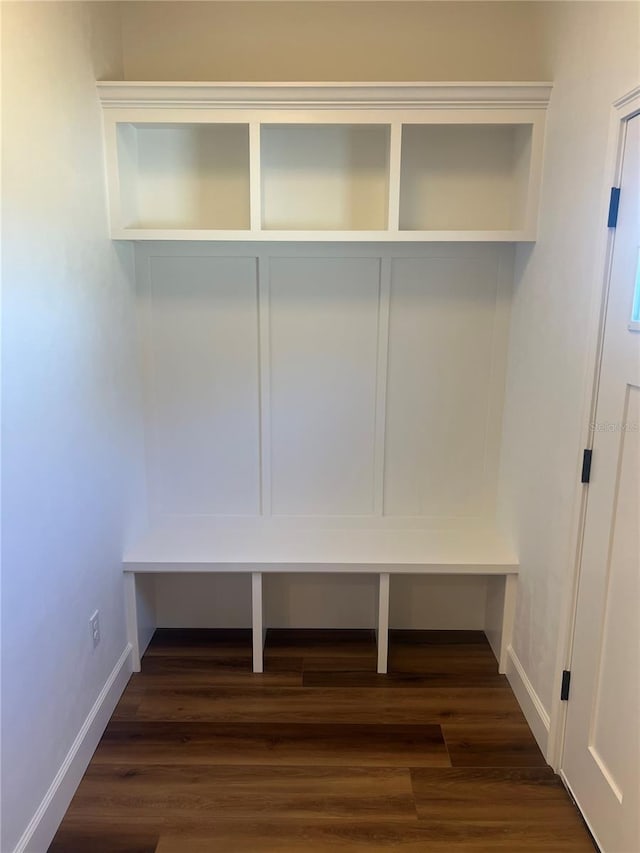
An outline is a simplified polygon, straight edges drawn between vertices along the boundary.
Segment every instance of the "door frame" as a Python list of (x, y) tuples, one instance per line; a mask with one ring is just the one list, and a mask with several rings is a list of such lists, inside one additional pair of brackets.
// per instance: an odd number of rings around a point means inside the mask
[(602, 236), (598, 242), (596, 269), (600, 270), (601, 284), (593, 297), (587, 334), (590, 343), (588, 349), (588, 380), (586, 384), (583, 403), (583, 424), (576, 459), (575, 477), (576, 489), (570, 541), (571, 566), (567, 573), (562, 593), (561, 619), (558, 639), (546, 760), (561, 775), (567, 715), (567, 702), (561, 700), (560, 695), (563, 670), (570, 670), (576, 617), (588, 494), (588, 485), (580, 484), (580, 469), (582, 465), (582, 449), (592, 449), (594, 436), (590, 426), (594, 422), (597, 405), (605, 326), (615, 235), (615, 229), (606, 229), (611, 187), (619, 186), (628, 121), (640, 113), (640, 84), (618, 99), (612, 104), (601, 206)]

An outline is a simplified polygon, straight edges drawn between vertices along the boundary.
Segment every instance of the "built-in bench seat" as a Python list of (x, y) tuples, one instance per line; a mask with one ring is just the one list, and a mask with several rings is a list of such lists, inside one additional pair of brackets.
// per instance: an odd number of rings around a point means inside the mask
[(160, 573), (250, 573), (252, 578), (253, 671), (263, 672), (263, 648), (265, 631), (262, 588), (264, 575), (271, 573), (355, 573), (378, 576), (378, 672), (385, 673), (387, 669), (390, 587), (390, 577), (397, 574), (478, 575), (490, 577), (485, 614), (485, 630), (498, 661), (500, 673), (505, 671), (507, 647), (510, 641), (514, 615), (518, 562), (512, 550), (495, 532), (484, 530), (439, 530), (383, 528), (297, 528), (275, 521), (242, 519), (213, 524), (197, 520), (172, 523), (148, 531), (125, 555), (123, 563), (126, 584), (128, 629), (133, 652), (133, 668), (140, 669), (140, 658), (153, 631), (152, 596), (147, 595), (148, 577)]

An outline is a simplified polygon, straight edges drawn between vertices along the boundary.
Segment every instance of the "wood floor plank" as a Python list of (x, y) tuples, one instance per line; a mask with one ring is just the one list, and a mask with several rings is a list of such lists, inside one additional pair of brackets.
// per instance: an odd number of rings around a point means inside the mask
[(117, 704), (111, 718), (113, 720), (131, 720), (135, 718), (140, 702), (141, 697), (139, 693), (131, 688), (131, 678), (124, 693)]
[(157, 828), (133, 826), (125, 829), (119, 824), (109, 827), (92, 828), (88, 826), (75, 826), (66, 820), (61, 826), (48, 850), (48, 853), (155, 853), (159, 839), (159, 832)]
[(498, 726), (481, 724), (473, 725), (460, 724), (456, 722), (447, 722), (442, 728), (453, 767), (546, 767), (546, 761), (524, 719), (519, 723), (509, 723)]
[(145, 659), (157, 655), (163, 655), (197, 657), (195, 656), (211, 657), (246, 656), (250, 661), (252, 650), (252, 634), (251, 629), (157, 629), (145, 653)]
[(402, 768), (243, 766), (145, 765), (114, 765), (92, 764), (81, 783), (67, 815), (70, 825), (76, 825), (79, 818), (90, 821), (93, 826), (122, 822), (126, 825), (156, 820), (161, 827), (192, 831), (200, 829), (210, 830), (221, 818), (256, 819), (261, 816), (276, 820), (320, 818), (333, 821), (355, 816), (370, 820), (417, 820), (409, 770)]
[(311, 655), (303, 658), (303, 673), (341, 672), (339, 671), (371, 673), (375, 675), (377, 668), (377, 651), (373, 649), (365, 654), (354, 654), (338, 656), (334, 655)]
[(279, 657), (267, 662), (265, 672), (258, 674), (252, 672), (252, 660), (250, 656), (233, 656), (216, 658), (157, 655), (143, 659), (142, 672), (136, 677), (145, 687), (168, 688), (180, 686), (240, 686), (245, 685), (302, 686), (303, 658)]
[(498, 675), (498, 663), (490, 648), (479, 644), (458, 644), (456, 645), (401, 645), (391, 649), (389, 653), (388, 663), (389, 671), (393, 673), (417, 673), (444, 672), (453, 675), (491, 678)]
[(474, 644), (490, 648), (487, 638), (484, 632), (480, 630), (428, 630), (400, 629), (392, 628), (389, 632), (389, 642), (391, 647), (401, 644), (406, 645), (431, 646), (436, 645), (443, 645), (448, 646), (460, 644), (468, 645)]
[(221, 765), (251, 765), (396, 767), (400, 766), (449, 767), (450, 761), (440, 727), (436, 725), (397, 726), (365, 725), (287, 724), (280, 723), (264, 724), (176, 723), (135, 721), (131, 723), (110, 723), (93, 758), (93, 764), (138, 765), (170, 764)]
[(463, 674), (450, 670), (440, 664), (437, 670), (422, 672), (397, 672), (391, 671), (385, 675), (379, 674), (374, 671), (350, 671), (346, 670), (330, 671), (303, 671), (302, 682), (303, 687), (366, 688), (392, 689), (418, 687), (493, 687), (504, 688), (509, 686), (506, 676), (495, 673), (488, 674), (471, 672)]
[(491, 804), (490, 821), (496, 821), (529, 823), (539, 821), (564, 823), (575, 820), (578, 827), (580, 820), (562, 783), (549, 766), (539, 767), (509, 768), (454, 768), (435, 771), (429, 768), (412, 768), (411, 775), (417, 810), (419, 818), (431, 821), (457, 821), (474, 822), (487, 820), (487, 803)]
[(309, 644), (315, 648), (325, 645), (338, 645), (343, 654), (350, 654), (349, 650), (364, 643), (375, 646), (376, 638), (374, 629), (319, 629), (313, 628), (291, 629), (282, 629), (271, 628), (267, 629), (265, 645), (270, 648), (281, 647), (291, 647), (299, 649)]
[(252, 628), (226, 628), (222, 629), (208, 628), (156, 628), (150, 644), (150, 648), (166, 647), (174, 651), (180, 647), (189, 647), (207, 645), (219, 649), (245, 643), (251, 644), (252, 638)]
[(328, 657), (350, 659), (356, 656), (363, 657), (375, 663), (377, 654), (375, 632), (371, 629), (328, 630), (322, 629), (267, 629), (265, 643), (265, 657), (269, 659), (284, 655), (301, 654), (305, 660)]
[(586, 833), (577, 834), (571, 829), (551, 831), (535, 823), (508, 825), (486, 821), (482, 825), (460, 822), (456, 825), (438, 823), (412, 822), (319, 821), (315, 820), (278, 822), (259, 819), (240, 822), (222, 819), (205, 834), (189, 831), (178, 834), (163, 831), (156, 853), (211, 853), (215, 851), (238, 853), (325, 853), (329, 851), (348, 851), (352, 853), (387, 853), (392, 850), (407, 853), (530, 853), (595, 853), (585, 838)]
[(284, 688), (255, 686), (244, 688), (201, 688), (166, 690), (145, 690), (137, 710), (139, 720), (242, 722), (424, 724), (440, 724), (446, 722), (503, 724), (523, 721), (522, 713), (510, 688), (398, 688), (394, 690), (370, 688), (355, 688), (348, 690), (336, 688)]

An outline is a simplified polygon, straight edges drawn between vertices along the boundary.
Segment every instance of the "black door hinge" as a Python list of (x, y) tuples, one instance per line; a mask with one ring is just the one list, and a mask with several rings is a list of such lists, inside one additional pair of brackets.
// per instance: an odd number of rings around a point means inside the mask
[(590, 482), (590, 478), (592, 458), (592, 449), (585, 449), (583, 452), (583, 459), (581, 475), (581, 483), (585, 484)]
[(561, 693), (561, 697), (560, 697), (562, 701), (567, 701), (569, 698), (570, 685), (571, 675), (571, 671), (564, 670), (562, 676)]
[(611, 187), (610, 200), (607, 227), (610, 228), (616, 228), (617, 224), (620, 195), (620, 187)]

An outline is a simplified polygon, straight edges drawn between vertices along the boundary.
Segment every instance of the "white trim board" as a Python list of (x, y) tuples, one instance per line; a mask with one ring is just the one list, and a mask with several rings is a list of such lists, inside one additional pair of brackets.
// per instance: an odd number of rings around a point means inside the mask
[(132, 646), (128, 643), (120, 656), (87, 716), (58, 771), (43, 799), (14, 849), (13, 853), (22, 853), (47, 850), (59, 826), (91, 759), (116, 705), (124, 691), (131, 674), (130, 658)]
[(98, 81), (97, 86), (100, 100), (104, 108), (115, 109), (126, 107), (140, 108), (162, 106), (206, 108), (215, 107), (265, 108), (298, 107), (360, 107), (397, 108), (439, 106), (482, 108), (495, 105), (531, 109), (545, 109), (549, 101), (553, 84), (548, 82), (430, 82), (368, 83), (346, 82), (335, 83), (319, 82), (226, 83), (190, 82), (178, 82)]
[(523, 712), (527, 722), (544, 756), (546, 756), (550, 727), (550, 716), (534, 688), (519, 658), (510, 644), (507, 649), (507, 658), (506, 675), (517, 700)]

